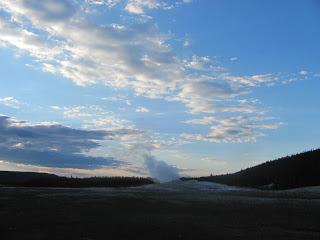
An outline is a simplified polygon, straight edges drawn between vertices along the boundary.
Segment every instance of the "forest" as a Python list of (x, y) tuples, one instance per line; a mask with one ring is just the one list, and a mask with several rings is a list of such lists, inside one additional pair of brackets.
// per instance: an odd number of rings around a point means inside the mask
[(64, 177), (46, 173), (26, 172), (0, 171), (0, 186), (29, 187), (61, 187), (74, 188), (97, 187), (129, 187), (145, 185), (154, 183), (151, 178), (135, 177), (90, 177), (86, 178), (70, 177)]
[(271, 161), (230, 174), (219, 175), (193, 178), (202, 181), (208, 181), (235, 186), (261, 188), (262, 189), (287, 189), (310, 186), (315, 186), (320, 185), (320, 149), (316, 149), (284, 157)]

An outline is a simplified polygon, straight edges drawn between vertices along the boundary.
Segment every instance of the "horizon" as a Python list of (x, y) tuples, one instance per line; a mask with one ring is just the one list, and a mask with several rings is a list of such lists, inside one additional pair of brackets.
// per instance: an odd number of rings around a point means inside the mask
[(229, 173), (288, 155), (319, 148), (320, 100), (318, 96), (320, 85), (320, 30), (317, 25), (320, 19), (320, 5), (316, 0), (300, 1), (270, 1), (262, 3), (251, 0), (240, 1), (224, 0), (203, 1), (195, 0), (48, 0), (43, 1), (1, 0), (0, 5), (0, 84), (0, 170), (46, 172), (66, 176), (130, 176), (155, 177), (159, 179), (172, 179), (185, 176), (205, 176)]
[[(316, 149), (312, 149), (292, 154), (275, 159), (269, 160), (265, 162), (259, 163), (257, 165), (251, 166), (246, 167), (248, 168), (243, 169), (239, 169), (234, 172), (229, 172), (216, 175), (211, 174), (207, 176), (179, 176), (179, 178), (175, 178), (162, 182), (174, 181), (185, 178), (187, 179), (190, 178), (198, 178), (215, 176), (226, 175), (232, 174), (240, 172), (259, 166), (266, 164), (270, 162), (276, 161), (293, 157), (299, 155), (311, 152), (320, 151), (320, 148)], [(115, 176), (103, 175), (96, 176), (94, 175), (75, 175), (54, 173), (49, 172), (35, 171), (36, 172), (31, 171), (27, 171), (17, 170), (18, 171), (10, 170), (0, 170), (0, 172), (8, 172), (29, 173), (38, 173), (51, 174), (56, 175), (61, 177), (78, 178), (91, 178), (89, 177), (98, 178), (103, 178), (122, 177), (126, 177), (128, 176), (113, 175)], [(151, 178), (152, 180), (159, 181), (160, 184), (160, 180), (151, 176), (138, 176), (133, 175), (127, 177), (140, 178), (138, 177), (147, 178)]]

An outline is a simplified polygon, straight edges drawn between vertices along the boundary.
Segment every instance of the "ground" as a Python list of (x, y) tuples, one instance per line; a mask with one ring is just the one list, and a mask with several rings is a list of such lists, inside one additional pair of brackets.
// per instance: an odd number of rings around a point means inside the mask
[(2, 240), (13, 239), (33, 240), (42, 239), (141, 239), (267, 239), (309, 239), (320, 239), (320, 191), (312, 189), (279, 192), (232, 188), (204, 183), (189, 182), (121, 189), (60, 189), (38, 188), (0, 188), (0, 231)]

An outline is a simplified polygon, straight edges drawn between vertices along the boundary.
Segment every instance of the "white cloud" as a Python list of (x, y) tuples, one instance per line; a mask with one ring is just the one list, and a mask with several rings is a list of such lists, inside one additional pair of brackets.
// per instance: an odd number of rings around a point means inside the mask
[[(6, 12), (9, 18), (0, 17), (0, 44), (14, 47), (19, 51), (28, 53), (45, 71), (61, 75), (79, 85), (84, 86), (96, 84), (102, 84), (112, 88), (123, 88), (132, 89), (135, 94), (150, 98), (159, 98), (171, 101), (178, 101), (182, 103), (194, 114), (201, 113), (255, 113), (261, 111), (257, 108), (255, 103), (245, 99), (245, 96), (251, 92), (253, 88), (266, 85), (273, 85), (280, 76), (272, 74), (256, 74), (249, 76), (238, 76), (231, 74), (225, 69), (214, 62), (210, 57), (193, 55), (188, 58), (181, 57), (175, 53), (170, 44), (170, 36), (160, 32), (156, 25), (151, 22), (120, 24), (111, 23), (102, 26), (87, 20), (87, 16), (81, 4), (100, 4), (114, 6), (119, 1), (90, 0), (77, 2), (62, 0), (31, 1), (19, 0), (1, 0), (0, 9)], [(121, 126), (121, 121), (116, 121), (98, 111), (93, 113), (101, 116), (93, 118), (91, 113), (82, 107), (77, 106), (70, 108), (64, 108), (63, 113), (66, 118), (87, 118), (84, 126), (91, 127), (95, 125), (113, 128)], [(145, 9), (164, 9), (172, 7), (167, 2), (152, 0), (128, 0), (126, 4), (127, 10), (137, 14), (144, 14)], [(181, 1), (173, 3), (174, 7), (179, 3), (186, 3), (190, 1)], [(240, 97), (245, 101), (241, 102)]]
[(278, 76), (277, 76), (273, 74), (258, 74), (260, 75), (245, 76), (247, 77), (238, 76), (234, 76), (228, 75), (223, 78), (227, 81), (229, 81), (237, 84), (241, 84), (245, 86), (252, 87), (256, 87), (264, 84), (268, 84), (273, 83), (279, 79)]
[(2, 97), (4, 98), (0, 98), (0, 104), (4, 105), (5, 106), (18, 109), (26, 104), (22, 103), (16, 99), (12, 97)]
[(165, 10), (169, 10), (179, 6), (183, 4), (188, 4), (192, 2), (192, 0), (173, 1), (169, 0), (86, 0), (84, 1), (90, 5), (102, 5), (106, 6), (110, 8), (119, 5), (124, 5), (124, 10), (132, 14), (141, 15), (145, 15), (146, 10), (158, 9)]
[(74, 107), (64, 107), (63, 109), (63, 113), (64, 117), (72, 119), (85, 118), (92, 117), (92, 111), (89, 112), (87, 108), (88, 107), (80, 106), (76, 106)]
[(197, 119), (191, 119), (184, 122), (184, 123), (189, 124), (204, 125), (208, 125), (210, 124), (218, 121), (218, 118), (212, 116), (208, 116), (206, 117), (205, 117)]
[(125, 8), (125, 10), (131, 13), (136, 14), (144, 14), (144, 8), (152, 9), (157, 8), (161, 7), (160, 6), (159, 2), (156, 0), (129, 0)]
[(186, 38), (183, 42), (183, 47), (188, 48), (190, 45), (190, 41), (187, 39)]
[(0, 38), (0, 42), (6, 45), (11, 45), (15, 47), (20, 51), (25, 52), (38, 59), (43, 60), (41, 61), (48, 60), (52, 60), (54, 56), (58, 56), (61, 52), (58, 46), (51, 47), (50, 44), (46, 43), (44, 39), (42, 39), (39, 35), (17, 26), (14, 24), (6, 22), (0, 18), (0, 32), (1, 30)]
[(102, 107), (95, 105), (88, 105), (86, 106), (73, 106), (69, 107), (55, 106), (50, 106), (53, 110), (63, 115), (67, 119), (75, 119), (81, 122), (83, 128), (88, 129), (102, 129), (106, 130), (127, 129), (136, 129), (133, 123), (127, 120), (117, 117), (113, 112), (104, 110)]
[(128, 0), (124, 9), (130, 13), (140, 15), (144, 15), (146, 10), (155, 9), (169, 10), (183, 4), (191, 3), (191, 1), (190, 0), (176, 1), (153, 0)]
[(50, 106), (51, 109), (56, 110), (61, 110), (61, 107), (53, 105), (54, 106)]
[(197, 70), (201, 70), (210, 69), (211, 67), (211, 61), (209, 57), (207, 56), (200, 57), (195, 55), (193, 55), (190, 61), (184, 61), (186, 62), (185, 67), (191, 69)]
[(85, 1), (89, 4), (100, 5), (105, 5), (109, 7), (112, 7), (118, 4), (121, 0), (87, 0)]
[(145, 107), (138, 107), (136, 110), (136, 112), (142, 113), (146, 113), (149, 112), (149, 109)]
[(193, 119), (185, 122), (189, 124), (211, 125), (209, 134), (182, 134), (183, 138), (190, 141), (205, 141), (217, 143), (230, 143), (235, 142), (239, 143), (250, 142), (255, 142), (258, 137), (264, 135), (260, 132), (263, 130), (277, 129), (283, 123), (269, 123), (265, 121), (270, 119), (260, 116), (241, 116), (237, 117), (222, 118), (212, 117), (206, 117), (199, 119)]
[(304, 70), (302, 70), (298, 73), (303, 76), (309, 75), (308, 74), (308, 72)]
[[(63, 7), (64, 1), (53, 1), (52, 6), (58, 4), (54, 9), (42, 4), (27, 4), (23, 1), (11, 1), (3, 0), (0, 5), (15, 18), (27, 18), (35, 29), (39, 29), (50, 35), (51, 43), (56, 45), (48, 47), (46, 39), (37, 38), (26, 46), (18, 43), (25, 42), (25, 36), (16, 30), (13, 34), (18, 40), (9, 42), (19, 49), (27, 51), (43, 63), (43, 69), (48, 72), (57, 73), (72, 80), (79, 85), (86, 85), (102, 83), (108, 86), (117, 88), (132, 87), (136, 94), (152, 98), (167, 97), (184, 102), (188, 106), (200, 112), (213, 104), (211, 100), (234, 97), (244, 92), (244, 86), (249, 87), (257, 86), (261, 83), (270, 82), (274, 80), (272, 75), (256, 75), (248, 77), (233, 76), (222, 74), (220, 69), (213, 65), (209, 57), (199, 57), (194, 55), (190, 60), (180, 59), (173, 52), (167, 42), (168, 36), (161, 34), (153, 24), (145, 23), (138, 25), (130, 25), (119, 28), (112, 24), (102, 27), (89, 23), (84, 19), (75, 17), (80, 10), (70, 9), (70, 2)], [(44, 11), (48, 11), (49, 16), (41, 14), (36, 11), (39, 7)], [(148, 1), (147, 6), (157, 7), (159, 3)], [(195, 102), (199, 106), (197, 110), (193, 107)], [(11, 26), (11, 28), (22, 28), (22, 26)], [(51, 6), (51, 0), (46, 3)], [(56, 10), (60, 9), (62, 13)]]
[(225, 81), (222, 77), (221, 79), (214, 78), (203, 79), (182, 85), (181, 90), (175, 97), (169, 99), (182, 102), (186, 105), (186, 107), (190, 109), (191, 113), (205, 113), (228, 112), (249, 112), (256, 111), (253, 104), (248, 101), (244, 103), (239, 102), (235, 100), (236, 97), (247, 94), (249, 90), (247, 87), (240, 84), (236, 82)]

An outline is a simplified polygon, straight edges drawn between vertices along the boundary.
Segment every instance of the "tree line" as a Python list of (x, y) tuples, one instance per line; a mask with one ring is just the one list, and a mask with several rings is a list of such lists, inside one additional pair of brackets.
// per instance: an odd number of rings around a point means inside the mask
[(236, 173), (220, 175), (201, 177), (195, 179), (202, 181), (208, 181), (230, 185), (245, 187), (250, 187), (266, 189), (286, 189), (310, 186), (316, 186), (320, 185), (320, 149), (316, 149), (284, 157), (242, 170)]
[(145, 185), (149, 184), (153, 184), (154, 182), (151, 178), (135, 177), (124, 177), (120, 176), (112, 177), (89, 177), (85, 178), (71, 177), (66, 177), (58, 176), (53, 174), (25, 172), (20, 172), (0, 171), (0, 185), (5, 186), (28, 187), (62, 187), (75, 188), (98, 187), (129, 187)]

